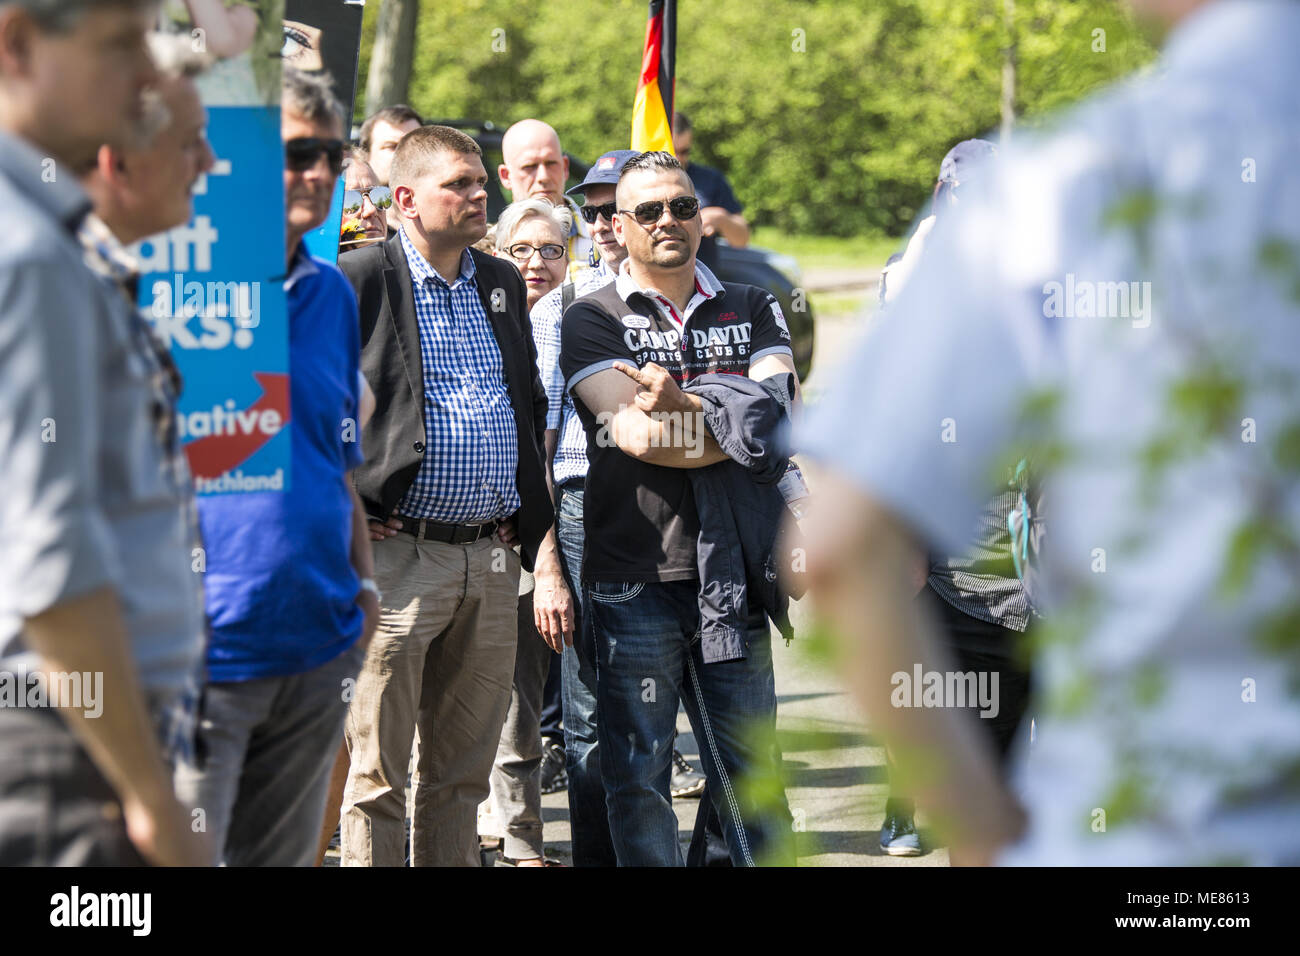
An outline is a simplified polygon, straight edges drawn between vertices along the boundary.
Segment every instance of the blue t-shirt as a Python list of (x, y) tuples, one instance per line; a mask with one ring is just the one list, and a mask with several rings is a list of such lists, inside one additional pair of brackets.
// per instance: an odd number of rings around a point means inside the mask
[(352, 288), (337, 267), (306, 255), (301, 246), (286, 284), (290, 339), (290, 381), (291, 491), (219, 495), (199, 498), (199, 519), (208, 562), (204, 582), (211, 637), (207, 657), (210, 681), (227, 682), (303, 673), (337, 657), (351, 647), (362, 633), (363, 612), (356, 602), (360, 583), (350, 561), (352, 506), (346, 473), (363, 462), (360, 440), (360, 348), (357, 306)]
[(743, 209), (724, 174), (715, 168), (691, 162), (687, 164), (686, 171), (692, 182), (701, 206), (717, 206), (732, 214), (740, 213)]

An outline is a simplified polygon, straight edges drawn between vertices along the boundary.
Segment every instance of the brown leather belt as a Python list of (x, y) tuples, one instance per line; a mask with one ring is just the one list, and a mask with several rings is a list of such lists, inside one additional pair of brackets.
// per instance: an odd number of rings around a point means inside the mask
[(399, 515), (395, 515), (402, 523), (401, 532), (421, 538), (452, 544), (465, 544), (477, 541), (494, 533), (499, 525), (496, 521), (483, 524), (448, 524), (426, 519), (418, 519)]

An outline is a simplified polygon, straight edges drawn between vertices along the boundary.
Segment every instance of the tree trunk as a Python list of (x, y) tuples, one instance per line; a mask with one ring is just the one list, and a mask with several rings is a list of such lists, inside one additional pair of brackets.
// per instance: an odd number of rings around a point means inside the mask
[(366, 114), (369, 115), (385, 107), (406, 102), (412, 69), (419, 0), (383, 0), (378, 16), (366, 87)]
[(1010, 137), (1015, 118), (1017, 39), (1015, 24), (1015, 0), (1002, 0), (1006, 47), (1004, 47), (1001, 81), (1001, 96), (1000, 109), (1001, 115), (1000, 134), (1003, 144)]

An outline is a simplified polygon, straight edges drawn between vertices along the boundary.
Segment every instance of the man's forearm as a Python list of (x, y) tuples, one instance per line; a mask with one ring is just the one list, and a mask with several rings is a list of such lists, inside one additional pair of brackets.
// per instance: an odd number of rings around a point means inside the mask
[(25, 644), (39, 656), (44, 674), (88, 673), (102, 676), (100, 714), (88, 717), (81, 706), (61, 706), (60, 715), (121, 799), (156, 808), (174, 797), (171, 776), (163, 761), (161, 751), (130, 651), (125, 621), (115, 592), (104, 587), (83, 596), (69, 600), (25, 621)]
[(549, 494), (553, 501), (555, 498), (554, 471), (554, 459), (558, 450), (559, 438), (559, 429), (548, 429), (544, 432), (543, 441), (543, 450), (546, 464), (545, 475)]
[(725, 460), (728, 456), (704, 429), (702, 412), (647, 413), (635, 406), (627, 406), (612, 418), (610, 432), (612, 440), (623, 452), (646, 463), (675, 468), (700, 468)]
[(739, 214), (728, 214), (720, 223), (720, 231), (730, 246), (742, 248), (748, 245), (750, 238), (750, 230), (745, 220)]
[(558, 545), (555, 524), (551, 525), (539, 546), (534, 564), (534, 576), (540, 578), (551, 576), (558, 576), (563, 580), (563, 575), (559, 557)]

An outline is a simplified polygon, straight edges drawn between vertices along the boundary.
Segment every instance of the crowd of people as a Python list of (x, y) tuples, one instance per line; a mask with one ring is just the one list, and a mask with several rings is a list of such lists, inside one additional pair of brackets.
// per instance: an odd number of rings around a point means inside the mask
[[(1296, 177), (1280, 173), (1267, 197), (1237, 192), (1238, 151), (1272, 171), (1294, 152), (1296, 5), (1278, 1), (1165, 4), (1174, 35), (1165, 69), (1082, 113), (1076, 131), (1003, 153), (980, 139), (960, 143), (942, 160), (931, 214), (885, 272), (872, 333), (805, 426), (788, 325), (774, 295), (713, 274), (711, 243), (746, 244), (750, 229), (725, 176), (690, 161), (691, 121), (674, 116), (675, 152), (619, 149), (620, 130), (575, 187), (555, 129), (527, 118), (505, 132), (497, 178), (514, 200), (489, 224), (487, 171), (476, 139), (392, 105), (367, 118), (355, 143), (327, 76), (284, 67), (281, 98), (292, 491), (195, 496), (176, 422), (181, 376), (137, 305), (140, 268), (131, 245), (190, 220), (193, 185), (214, 164), (195, 78), (210, 64), (185, 42), (153, 33), (148, 0), (0, 1), (0, 183), (15, 230), (0, 266), (0, 569), (0, 670), (53, 685), (70, 674), (102, 679), (101, 708), (0, 706), (0, 864), (320, 865), (336, 832), (343, 866), (480, 866), (489, 846), (510, 866), (546, 866), (541, 794), (567, 788), (573, 866), (794, 865), (788, 802), (741, 781), (780, 778), (772, 634), (789, 632), (788, 603), (810, 580), (820, 609), (847, 639), (847, 676), (889, 742), (892, 787), (878, 844), (889, 855), (921, 854), (917, 804), (950, 829), (953, 862), (1036, 862), (1296, 861), (1294, 793), (1280, 784), (1297, 751), (1294, 698), (1281, 690), (1287, 659), (1227, 634), (1242, 605), (1211, 604), (1216, 563), (1188, 552), (1224, 542), (1248, 515), (1225, 488), (1261, 468), (1248, 445), (1182, 463), (1175, 486), (1161, 489), (1137, 456), (1089, 455), (1158, 432), (1160, 397), (1204, 340), (1244, 356), (1248, 369), (1294, 365), (1294, 308), (1252, 260), (1261, 241), (1295, 236)], [(1068, 274), (1082, 282), (1152, 276), (1163, 298), (1157, 327), (1048, 322), (1044, 281)], [(1163, 189), (1157, 170), (1206, 200), (1194, 217), (1155, 202), (1157, 244), (1111, 233), (1098, 213), (1133, 189)], [(1045, 382), (1061, 388), (1053, 436), (1077, 439), (1076, 453), (1053, 459), (1017, 427), (1022, 400)], [(1052, 589), (1090, 601), (1073, 639), (1046, 644), (1030, 666), (1020, 649), (1048, 620), (1038, 574)], [(958, 704), (899, 701), (897, 675), (979, 674), (981, 692)], [(345, 201), (337, 264), (309, 255), (303, 238), (326, 221), (341, 176)], [(1252, 303), (1252, 340), (1201, 319), (1240, 301)], [(672, 799), (699, 796), (694, 839), (683, 855)], [(1217, 251), (1215, 282), (1189, 282), (1184, 249)], [(1251, 598), (1260, 609), (1285, 592), (1285, 554)], [(699, 745), (699, 771), (674, 746), (681, 708)], [(1125, 837), (1103, 837), (1116, 792), (1128, 795)], [(1287, 394), (1257, 397), (1260, 422), (1285, 421)], [(797, 447), (821, 468), (811, 496), (791, 456)], [(1254, 111), (1227, 111), (1237, 85), (1254, 92)], [(1029, 752), (1026, 776), (1012, 788), (1010, 758)], [(1296, 482), (1283, 480), (1269, 505), (1294, 503)], [(1199, 745), (1221, 763), (1179, 762)], [(1060, 481), (1044, 511), (1044, 470)]]
[[(550, 126), (526, 119), (505, 133), (499, 181), (515, 198), (489, 230), (482, 150), (471, 137), (392, 106), (367, 119), (354, 149), (328, 77), (285, 67), (282, 87), (291, 467), (295, 491), (194, 496), (175, 419), (181, 377), (136, 304), (140, 266), (131, 244), (189, 221), (193, 185), (214, 163), (195, 79), (210, 63), (181, 40), (148, 33), (153, 3), (0, 3), (0, 34), (11, 40), (4, 72), (6, 175), (27, 227), (6, 269), (5, 432), (7, 442), (5, 668), (44, 681), (64, 672), (105, 674), (102, 715), (79, 720), (72, 708), (0, 709), (5, 786), (0, 793), (0, 856), (5, 862), (319, 864), (337, 821), (343, 865), (480, 865), (480, 837), (498, 836), (506, 863), (544, 866), (540, 791), (569, 788), (577, 864), (680, 864), (672, 796), (701, 795), (699, 857), (751, 865), (790, 814), (750, 805), (736, 781), (777, 754), (749, 743), (751, 721), (775, 725), (768, 610), (746, 597), (743, 571), (724, 595), (701, 592), (700, 575), (723, 565), (701, 545), (701, 513), (729, 530), (707, 543), (740, 551), (739, 524), (774, 539), (784, 504), (774, 484), (760, 485), (750, 472), (788, 463), (774, 423), (787, 420), (798, 391), (784, 318), (770, 294), (720, 282), (695, 257), (706, 230), (744, 241), (738, 203), (702, 207), (688, 171), (670, 154), (610, 150), (567, 196), (568, 163)], [(730, 394), (773, 417), (762, 455), (726, 477), (766, 511), (762, 525), (733, 511), (732, 492), (692, 474), (726, 458), (713, 435), (754, 439), (728, 411)], [(326, 220), (339, 176), (344, 177), (345, 211), (338, 266), (307, 254), (303, 238)], [(679, 700), (702, 743), (702, 774), (674, 749)], [(50, 83), (40, 65), (73, 51), (82, 67), (69, 84)], [(33, 187), (43, 153), (78, 175)], [(17, 334), (19, 315), (58, 312), (57, 319)], [(51, 121), (82, 110), (93, 89), (103, 109), (77, 122)], [(735, 389), (733, 379), (781, 381), (771, 392)], [(29, 425), (57, 421), (59, 441), (40, 441)], [(566, 309), (590, 327), (563, 343)], [(20, 41), (36, 49), (36, 67), (16, 59)]]

